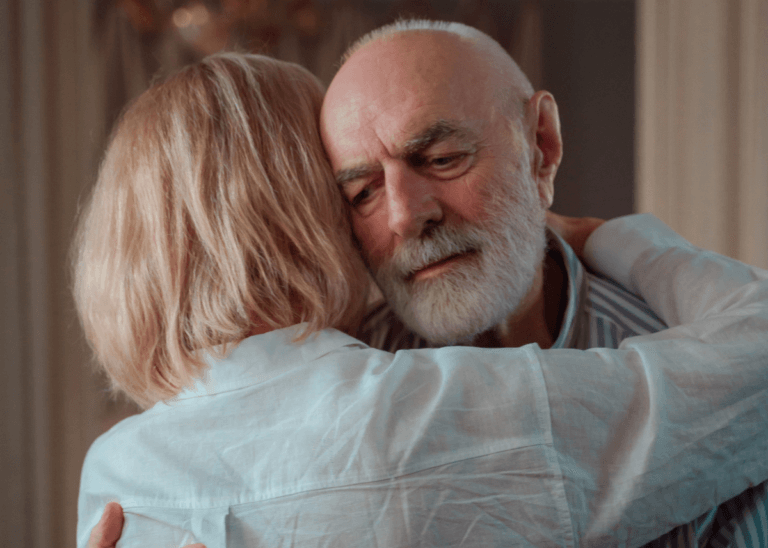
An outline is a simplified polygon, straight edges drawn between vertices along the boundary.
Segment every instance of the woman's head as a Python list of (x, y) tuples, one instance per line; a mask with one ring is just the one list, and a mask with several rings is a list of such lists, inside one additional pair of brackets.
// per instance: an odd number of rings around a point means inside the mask
[(325, 158), (316, 124), (323, 93), (315, 77), (299, 66), (256, 55), (220, 54), (184, 69), (141, 95), (124, 113), (112, 135), (91, 199), (81, 218), (75, 246), (75, 300), (88, 339), (114, 385), (145, 406), (174, 395), (201, 375), (205, 366), (199, 350), (240, 341), (259, 328), (279, 328), (308, 321), (306, 333), (326, 327), (352, 328), (362, 310), (366, 276), (352, 245), (343, 203)]

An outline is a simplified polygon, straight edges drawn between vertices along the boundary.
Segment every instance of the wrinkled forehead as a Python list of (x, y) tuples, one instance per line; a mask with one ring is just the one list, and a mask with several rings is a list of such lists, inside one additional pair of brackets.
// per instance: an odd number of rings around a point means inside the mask
[(441, 91), (443, 95), (464, 91), (463, 87), (470, 86), (478, 92), (485, 88), (493, 76), (489, 55), (484, 55), (483, 48), (471, 40), (446, 31), (408, 31), (383, 37), (365, 45), (352, 56), (341, 68), (329, 87), (328, 97), (332, 98), (338, 93), (344, 94), (368, 92), (371, 99), (393, 87), (417, 86), (425, 92)]
[(444, 31), (410, 31), (381, 38), (366, 45), (355, 53), (340, 70), (328, 88), (321, 115), (321, 127), (325, 143), (344, 137), (338, 133), (362, 128), (378, 119), (392, 117), (399, 121), (397, 127), (403, 131), (415, 130), (431, 112), (435, 117), (455, 119), (487, 117), (497, 102), (498, 88), (488, 62), (480, 50), (467, 39)]

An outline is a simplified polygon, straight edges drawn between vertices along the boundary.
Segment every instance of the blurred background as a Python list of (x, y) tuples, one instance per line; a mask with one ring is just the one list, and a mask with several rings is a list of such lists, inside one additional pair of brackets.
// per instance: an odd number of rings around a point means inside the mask
[(551, 90), (559, 103), (566, 153), (556, 181), (555, 212), (608, 218), (637, 211), (651, 211), (696, 244), (768, 269), (768, 0), (168, 0), (0, 0), (0, 314), (3, 381), (0, 390), (0, 538), (7, 547), (74, 547), (79, 472), (87, 448), (97, 435), (136, 410), (129, 402), (111, 399), (91, 361), (70, 300), (69, 245), (78, 209), (93, 182), (109, 129), (124, 105), (154, 81), (178, 67), (224, 49), (259, 52), (305, 65), (327, 85), (346, 46), (365, 32), (399, 17), (413, 16), (464, 22), (485, 31), (510, 51), (536, 87)]

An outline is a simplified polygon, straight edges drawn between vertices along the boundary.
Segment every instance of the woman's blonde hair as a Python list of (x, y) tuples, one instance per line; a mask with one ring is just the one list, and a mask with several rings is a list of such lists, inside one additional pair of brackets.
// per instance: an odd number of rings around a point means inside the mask
[(354, 328), (365, 306), (366, 273), (352, 242), (345, 209), (321, 145), (317, 122), (323, 92), (317, 80), (302, 67), (260, 55), (227, 54), (214, 55), (181, 71), (142, 94), (124, 113), (113, 133), (92, 196), (80, 220), (74, 248), (74, 296), (86, 336), (114, 386), (145, 407), (171, 397), (202, 375), (206, 366), (201, 351), (220, 345), (222, 354), (257, 328), (280, 328), (307, 321), (301, 337), (325, 327)]

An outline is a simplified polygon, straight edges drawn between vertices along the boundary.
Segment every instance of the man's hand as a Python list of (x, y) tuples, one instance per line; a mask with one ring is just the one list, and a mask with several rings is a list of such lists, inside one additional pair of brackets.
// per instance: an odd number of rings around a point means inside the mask
[(584, 247), (587, 240), (594, 230), (606, 221), (600, 219), (588, 217), (578, 218), (562, 216), (547, 210), (546, 217), (546, 222), (549, 227), (554, 230), (571, 246), (578, 257), (583, 258)]
[(92, 531), (86, 548), (114, 548), (121, 535), (124, 519), (122, 507), (118, 503), (110, 502), (105, 507), (102, 517)]
[[(106, 506), (100, 520), (92, 531), (86, 548), (114, 548), (121, 535), (124, 522), (124, 519), (122, 507), (116, 502), (110, 502)], [(186, 548), (206, 548), (204, 544), (197, 543), (183, 547)]]

